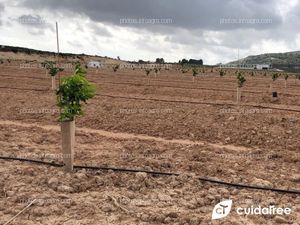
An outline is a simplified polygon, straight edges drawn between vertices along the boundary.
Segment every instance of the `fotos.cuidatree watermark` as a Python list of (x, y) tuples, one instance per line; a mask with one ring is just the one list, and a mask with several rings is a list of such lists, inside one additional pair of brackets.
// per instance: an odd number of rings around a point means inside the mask
[(19, 203), (24, 204), (28, 204), (32, 202), (34, 200), (35, 200), (35, 204), (39, 205), (50, 204), (69, 204), (73, 201), (71, 199), (65, 198), (61, 199), (51, 198), (23, 198), (25, 199), (21, 199), (20, 198)]
[(231, 109), (220, 109), (220, 113), (225, 114), (270, 114), (274, 111), (272, 109), (268, 109), (254, 108), (249, 108), (251, 109), (243, 108), (235, 109), (229, 108)]
[(57, 114), (59, 113), (59, 109), (57, 108), (52, 108), (54, 109), (50, 108), (18, 108), (19, 114)]
[(274, 21), (270, 18), (220, 18), (220, 24), (272, 24), (273, 22)]
[(36, 24), (34, 25), (42, 24), (46, 24), (46, 20), (42, 17), (37, 15), (37, 16), (28, 15), (24, 15), (22, 16), (21, 16), (17, 19), (20, 24), (32, 24), (30, 25)]
[[(45, 69), (45, 66), (41, 63), (21, 63), (20, 65), (20, 69)], [(68, 69), (73, 70), (75, 68), (73, 64), (69, 63), (61, 63), (57, 65), (55, 64), (53, 64), (60, 68), (64, 69)]]
[(172, 109), (157, 109), (153, 108), (155, 109), (138, 108), (123, 108), (125, 109), (120, 109), (120, 111), (119, 112), (123, 114), (165, 114), (172, 113)]
[(68, 158), (72, 156), (70, 154), (54, 153), (19, 153), (19, 154), (14, 157), (25, 159), (40, 159), (57, 160), (62, 160), (64, 158)]
[(171, 24), (173, 23), (173, 19), (169, 18), (121, 18), (120, 20), (120, 24)]
[(222, 158), (227, 159), (248, 159), (265, 160), (269, 160), (277, 157), (275, 155), (267, 154), (258, 154), (252, 153), (236, 154), (228, 154), (223, 153), (218, 155), (219, 156)]
[(129, 153), (125, 153), (120, 155), (120, 157), (123, 159), (147, 159), (145, 158), (152, 159), (171, 159), (174, 157), (170, 154), (138, 154)]

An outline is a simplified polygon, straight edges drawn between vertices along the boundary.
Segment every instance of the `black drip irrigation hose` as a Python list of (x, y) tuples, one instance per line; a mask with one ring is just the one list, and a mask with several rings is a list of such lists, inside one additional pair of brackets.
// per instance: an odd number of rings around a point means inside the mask
[[(130, 99), (130, 100), (147, 101), (161, 102), (176, 103), (190, 104), (197, 105), (204, 105), (223, 106), (237, 106), (237, 104), (233, 103), (227, 103), (205, 102), (193, 101), (173, 100), (162, 99), (152, 98), (129, 97), (127, 96), (117, 96), (105, 94), (96, 94), (96, 96), (99, 96), (111, 98)], [(269, 106), (257, 105), (245, 104), (241, 104), (241, 106), (252, 107), (268, 109), (272, 109), (282, 111), (296, 112), (300, 112), (300, 110), (294, 109), (288, 109), (275, 107)], [(35, 91), (47, 92), (50, 90), (48, 89), (33, 89), (8, 87), (4, 87), (0, 86), (0, 89), (9, 89), (16, 90)]]
[[(293, 194), (300, 195), (300, 190), (291, 190), (275, 188), (261, 186), (251, 185), (236, 183), (227, 182), (213, 179), (209, 178), (198, 177), (197, 179), (201, 181), (206, 182), (223, 185), (233, 187), (245, 189), (251, 189), (269, 191), (281, 193), (286, 194)], [(135, 169), (120, 168), (108, 167), (83, 166), (76, 166), (75, 164), (74, 169), (100, 170), (110, 171), (121, 172), (135, 173), (142, 172), (153, 175), (172, 176), (180, 176), (180, 174), (178, 173), (165, 172), (151, 171)], [(52, 162), (48, 162), (40, 160), (38, 160), (23, 158), (14, 157), (0, 156), (0, 159), (5, 160), (10, 160), (26, 162), (41, 164), (42, 164), (55, 167), (63, 167), (63, 164), (56, 163)]]
[[(105, 94), (96, 94), (96, 96), (100, 96), (104, 97), (113, 98), (128, 99), (132, 100), (149, 101), (159, 102), (178, 103), (188, 104), (199, 105), (204, 105), (223, 106), (237, 106), (237, 104), (235, 103), (228, 103), (206, 102), (193, 101), (175, 100), (169, 100), (165, 99), (149, 98), (134, 97), (122, 96), (117, 96)], [(277, 110), (281, 111), (300, 112), (300, 110), (294, 109), (288, 109), (276, 107), (260, 105), (242, 104), (239, 106), (260, 108)]]

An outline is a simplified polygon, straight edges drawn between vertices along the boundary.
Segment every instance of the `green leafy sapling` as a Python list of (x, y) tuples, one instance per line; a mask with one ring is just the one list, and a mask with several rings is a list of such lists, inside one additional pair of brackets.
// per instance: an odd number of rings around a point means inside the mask
[(297, 79), (300, 80), (300, 74), (295, 74), (295, 84), (297, 81)]
[(195, 78), (199, 73), (200, 72), (196, 69), (198, 68), (193, 68), (192, 72), (193, 78), (193, 82), (195, 79)]
[(287, 81), (289, 77), (289, 75), (290, 74), (286, 73), (284, 75), (285, 84), (285, 88), (287, 88)]
[(154, 68), (155, 76), (156, 77), (157, 77), (157, 73), (158, 75), (160, 71), (160, 68)]
[(195, 68), (193, 68), (192, 73), (195, 78), (199, 73), (199, 71)]
[(279, 78), (279, 74), (277, 73), (273, 73), (271, 77), (273, 82), (270, 84), (270, 91), (273, 91), (273, 83)]
[(145, 72), (147, 76), (149, 76), (151, 71), (153, 70), (151, 69), (145, 69)]
[(117, 65), (113, 66), (113, 71), (116, 72), (117, 72), (117, 71), (120, 67), (120, 65)]
[(57, 67), (56, 66), (54, 63), (46, 61), (46, 62), (43, 63), (43, 65), (46, 69), (46, 76), (47, 74), (47, 70), (50, 75), (52, 80), (52, 90), (55, 90), (56, 88), (55, 77), (58, 73), (63, 71), (65, 69)]
[(279, 74), (278, 73), (274, 73), (273, 72), (272, 77), (273, 82), (277, 80), (279, 78)]
[(188, 72), (188, 70), (186, 69), (181, 69), (181, 72), (184, 74)]
[(87, 100), (93, 98), (96, 93), (96, 89), (95, 85), (89, 82), (86, 78), (86, 71), (81, 68), (81, 67), (77, 65), (73, 74), (68, 77), (62, 78), (61, 84), (58, 89), (56, 93), (57, 97), (57, 104), (62, 110), (60, 114), (60, 121), (73, 121), (76, 116), (82, 116), (84, 113), (82, 106), (83, 103), (87, 104)]
[(242, 75), (243, 74), (239, 72), (237, 76), (237, 103), (239, 104), (241, 100), (242, 92), (241, 94), (241, 89), (244, 85), (246, 81), (245, 77)]
[(226, 76), (225, 75), (225, 71), (224, 71), (221, 69), (219, 73), (220, 77)]
[(146, 76), (148, 77), (148, 83), (150, 83), (150, 79), (151, 75), (150, 77), (151, 74), (150, 74), (152, 70), (153, 69), (145, 69)]
[(44, 65), (47, 70), (48, 70), (49, 74), (53, 77), (57, 75), (58, 73), (63, 71), (65, 69), (57, 67), (56, 66), (56, 65), (51, 62), (44, 62)]
[(244, 84), (246, 81), (245, 77), (241, 74), (243, 73), (238, 73), (237, 78), (238, 87), (241, 88), (245, 85)]

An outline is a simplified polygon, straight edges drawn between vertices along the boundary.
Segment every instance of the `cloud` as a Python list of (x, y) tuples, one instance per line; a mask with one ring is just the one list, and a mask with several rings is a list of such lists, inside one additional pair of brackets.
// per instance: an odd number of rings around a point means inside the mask
[[(27, 7), (38, 9), (46, 8), (55, 11), (69, 11), (86, 15), (93, 21), (110, 23), (116, 25), (135, 27), (143, 29), (155, 30), (156, 28), (162, 32), (161, 27), (169, 27), (186, 29), (191, 30), (195, 29), (222, 30), (229, 30), (242, 28), (269, 29), (279, 26), (282, 22), (282, 18), (276, 9), (276, 4), (271, 0), (260, 1), (256, 0), (233, 0), (229, 1), (219, 0), (202, 1), (196, 0), (191, 0), (187, 1), (177, 0), (168, 1), (164, 0), (108, 0), (87, 0), (83, 1), (77, 0), (25, 0), (23, 5)], [(151, 19), (157, 19), (160, 24), (142, 23), (136, 22), (119, 24), (122, 19), (128, 20)], [(230, 19), (237, 20), (244, 19), (244, 23), (238, 22), (232, 23), (221, 23), (222, 19)], [(268, 19), (272, 23), (257, 23), (245, 22), (245, 20), (264, 20)], [(172, 19), (167, 24), (166, 19)]]
[(3, 3), (0, 2), (0, 25), (1, 27), (3, 23), (2, 18), (1, 18), (5, 8)]
[(44, 34), (46, 29), (51, 29), (49, 30), (54, 31), (54, 26), (49, 23), (42, 17), (39, 15), (22, 15), (17, 18), (18, 19), (13, 19), (23, 26), (27, 27), (28, 28), (28, 32), (32, 34), (33, 35), (42, 35)]
[(92, 31), (94, 34), (104, 37), (112, 37), (112, 35), (110, 31), (103, 25), (102, 25), (95, 23), (91, 23), (90, 22), (89, 27)]
[[(156, 57), (163, 57), (167, 60), (174, 61), (184, 58), (203, 58), (206, 63), (214, 63), (236, 60), (237, 49), (240, 49), (241, 56), (245, 56), (273, 51), (300, 50), (300, 26), (297, 22), (300, 18), (300, 0), (226, 0), (212, 0), (208, 1), (192, 0), (185, 1), (177, 0), (82, 0), (0, 0), (5, 2), (5, 11), (1, 19), (6, 24), (11, 21), (12, 26), (4, 26), (0, 27), (8, 35), (6, 39), (0, 37), (1, 41), (30, 44), (36, 39), (45, 49), (54, 47), (52, 43), (38, 41), (44, 38), (55, 38), (54, 21), (58, 21), (60, 26), (60, 33), (62, 50), (70, 52), (85, 52), (91, 54), (101, 54), (115, 57), (119, 55), (123, 58), (132, 60), (142, 58), (146, 60), (152, 60)], [(32, 23), (22, 24), (15, 22), (21, 20), (35, 21)], [(25, 28), (28, 32), (27, 39), (21, 38)], [(14, 22), (8, 18), (17, 18)], [(52, 27), (48, 22), (51, 21)]]
[[(5, 9), (4, 4), (0, 2), (0, 13), (2, 13), (4, 10)], [(0, 15), (1, 17), (1, 14)]]
[(67, 41), (67, 43), (73, 47), (77, 48), (81, 48), (84, 46), (78, 41)]

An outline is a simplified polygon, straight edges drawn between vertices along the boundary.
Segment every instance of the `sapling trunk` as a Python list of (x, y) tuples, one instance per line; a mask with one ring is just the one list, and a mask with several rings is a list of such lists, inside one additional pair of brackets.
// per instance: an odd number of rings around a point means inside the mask
[(273, 83), (270, 83), (270, 92), (273, 92)]
[(239, 87), (237, 87), (237, 104), (240, 104), (241, 98), (241, 88)]
[(75, 134), (75, 120), (70, 120), (72, 121), (65, 121), (61, 122), (62, 145), (63, 155), (64, 168), (66, 172), (71, 172), (73, 169), (74, 154)]
[(55, 76), (51, 76), (52, 86), (52, 90), (56, 90), (56, 85)]
[(285, 80), (285, 89), (287, 89), (287, 80)]

